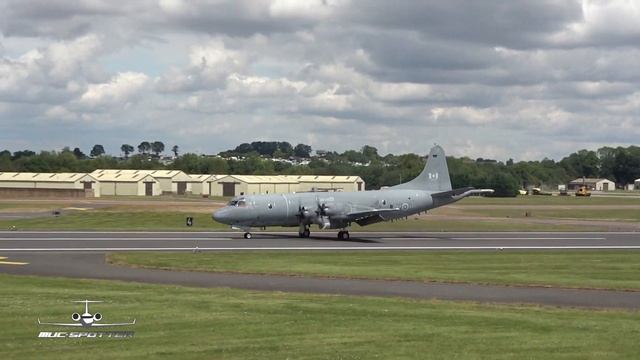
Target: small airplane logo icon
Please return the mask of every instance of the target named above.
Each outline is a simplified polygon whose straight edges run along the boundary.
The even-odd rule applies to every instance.
[[[85,310],[83,314],[75,313],[72,314],[71,318],[75,323],[57,323],[41,322],[38,317],[38,324],[41,325],[70,326],[68,327],[98,327],[121,326],[133,325],[137,322],[135,318],[132,322],[122,323],[99,323],[102,319],[102,315],[97,312],[94,314],[89,313],[89,303],[100,303],[103,301],[96,301],[84,300],[80,301],[71,301],[77,303],[85,303]]]

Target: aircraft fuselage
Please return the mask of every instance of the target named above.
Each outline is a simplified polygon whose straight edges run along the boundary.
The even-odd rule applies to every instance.
[[[384,209],[383,220],[391,220],[404,217],[434,208],[431,192],[419,190],[389,190],[381,190],[354,192],[318,192],[244,196],[234,199],[233,204],[217,211],[214,215],[214,220],[240,228],[275,226],[298,226],[302,223],[306,225],[313,224],[328,228],[343,228],[349,225],[347,219],[340,219],[340,214],[344,214],[375,209]],[[238,205],[237,201],[244,201],[243,205]]]

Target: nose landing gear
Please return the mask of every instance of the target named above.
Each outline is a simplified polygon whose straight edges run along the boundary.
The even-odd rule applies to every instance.
[[[245,239],[250,239],[252,238],[252,234],[249,232],[245,232],[243,236],[244,236]]]

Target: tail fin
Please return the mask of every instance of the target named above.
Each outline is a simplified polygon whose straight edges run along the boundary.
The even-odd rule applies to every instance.
[[[393,187],[395,189],[402,189],[423,190],[437,192],[450,191],[452,188],[445,154],[443,149],[438,144],[431,149],[424,169],[417,177],[410,181]]]

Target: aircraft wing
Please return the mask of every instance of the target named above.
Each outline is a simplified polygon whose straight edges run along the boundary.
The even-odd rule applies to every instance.
[[[112,323],[108,324],[104,323],[92,323],[91,327],[101,327],[120,326],[135,325],[136,321],[135,318],[132,322],[124,323]]]
[[[387,208],[383,209],[370,209],[351,212],[346,215],[349,221],[355,222],[362,226],[384,221],[386,220],[384,216],[385,213],[389,213],[399,211],[399,208]]]
[[[38,320],[38,324],[41,325],[49,325],[58,326],[77,327],[82,327],[82,324],[80,323],[55,323],[41,322],[39,318]]]

